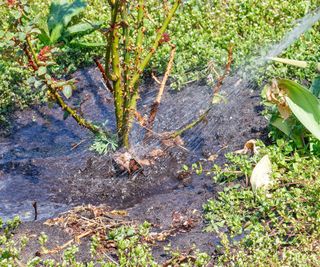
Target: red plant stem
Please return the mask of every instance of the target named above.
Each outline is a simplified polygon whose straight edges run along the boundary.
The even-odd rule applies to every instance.
[[[109,91],[113,94],[113,88],[108,78],[107,77],[106,73],[104,68],[97,58],[94,59],[94,60],[99,70],[102,75],[104,81]]]

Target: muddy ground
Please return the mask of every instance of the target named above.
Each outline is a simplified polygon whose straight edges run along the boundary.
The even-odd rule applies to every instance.
[[[72,118],[63,119],[63,114],[57,106],[51,109],[45,106],[36,107],[15,113],[10,136],[0,136],[0,216],[6,220],[17,214],[25,221],[17,231],[17,236],[27,234],[33,237],[30,244],[24,253],[24,257],[33,256],[39,248],[36,241],[36,236],[43,231],[49,235],[49,247],[54,247],[71,239],[63,230],[56,227],[49,227],[42,224],[44,220],[72,207],[83,204],[105,204],[115,209],[127,209],[130,219],[141,222],[146,220],[156,225],[160,229],[168,229],[172,223],[172,216],[176,211],[184,215],[199,213],[196,225],[186,233],[180,233],[154,247],[154,256],[162,262],[169,256],[161,248],[170,242],[173,248],[186,250],[194,244],[202,251],[213,253],[218,238],[212,234],[203,232],[204,223],[201,217],[202,205],[210,198],[214,197],[219,187],[213,183],[210,177],[193,175],[181,175],[181,165],[200,160],[204,161],[212,155],[217,155],[216,163],[224,163],[223,153],[241,148],[246,141],[253,138],[265,139],[267,122],[260,114],[261,110],[259,92],[249,83],[235,77],[227,79],[222,89],[222,94],[228,96],[227,101],[214,107],[210,112],[206,120],[182,136],[184,142],[179,146],[169,146],[156,137],[145,143],[143,137],[144,130],[139,125],[135,125],[132,135],[132,153],[139,159],[148,159],[155,163],[145,167],[143,173],[129,175],[118,170],[110,155],[100,156],[89,150],[92,139],[91,134],[77,125]],[[212,88],[200,83],[195,83],[178,92],[167,88],[154,127],[155,132],[171,131],[180,127],[198,116],[207,108],[210,101]],[[77,72],[74,76],[79,80],[78,89],[72,102],[89,120],[107,124],[109,129],[114,129],[114,119],[111,96],[103,86],[100,75],[95,68],[87,68]],[[150,105],[156,93],[157,85],[148,79],[142,86],[144,102],[139,101],[139,109],[142,114],[148,113]],[[34,222],[34,210],[32,205],[35,201],[38,206],[38,220]],[[150,156],[155,149],[164,153]],[[84,242],[81,246],[87,246],[89,242]]]

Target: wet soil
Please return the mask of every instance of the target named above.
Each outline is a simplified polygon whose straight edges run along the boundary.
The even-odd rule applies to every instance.
[[[11,135],[0,137],[0,217],[7,219],[17,214],[26,222],[18,229],[17,236],[27,233],[33,237],[43,231],[48,233],[51,246],[64,243],[69,237],[60,229],[44,226],[41,221],[74,206],[84,204],[106,204],[116,209],[123,208],[127,209],[131,219],[141,222],[147,220],[165,230],[172,224],[173,213],[189,214],[197,210],[200,215],[198,222],[189,232],[174,236],[154,250],[155,257],[163,261],[167,256],[162,247],[170,241],[173,248],[188,249],[194,244],[202,251],[212,252],[218,240],[213,234],[203,232],[204,223],[201,217],[202,204],[214,196],[219,188],[211,182],[210,177],[193,175],[181,175],[181,165],[199,160],[205,161],[212,155],[218,155],[216,163],[224,163],[223,154],[242,147],[247,140],[255,138],[265,139],[267,122],[260,114],[261,110],[259,92],[249,83],[234,76],[226,81],[221,93],[227,96],[227,102],[215,106],[207,116],[207,120],[182,136],[184,142],[182,146],[165,146],[157,137],[146,143],[143,140],[144,129],[136,124],[132,134],[132,153],[139,159],[148,158],[154,149],[161,149],[165,155],[153,157],[154,164],[145,167],[143,173],[131,175],[119,172],[110,155],[100,156],[89,150],[93,138],[91,134],[77,125],[72,118],[63,119],[63,114],[58,107],[49,108],[45,106],[36,107],[15,113]],[[155,123],[154,131],[159,132],[175,130],[196,118],[207,108],[210,101],[212,88],[200,83],[195,83],[180,91],[166,90]],[[77,72],[75,76],[79,80],[78,89],[72,102],[90,120],[107,124],[109,129],[114,129],[114,119],[111,95],[105,90],[98,71],[94,68],[88,68]],[[143,115],[149,112],[149,107],[156,93],[157,85],[148,80],[142,86],[144,100],[139,102],[139,109]],[[38,250],[35,238],[25,253],[26,257],[34,254]],[[38,203],[38,222],[33,222],[33,201]]]

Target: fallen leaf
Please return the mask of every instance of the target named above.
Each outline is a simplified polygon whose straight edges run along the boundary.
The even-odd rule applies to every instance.
[[[244,148],[239,150],[235,151],[235,153],[240,154],[247,154],[249,152],[253,154],[257,154],[257,153],[259,149],[260,148],[256,146],[256,140],[252,139],[248,141],[247,141],[244,146]]]
[[[217,154],[213,154],[209,156],[207,160],[210,161],[215,161],[218,157],[218,155]]]
[[[130,172],[130,160],[132,159],[132,155],[128,152],[120,153],[122,152],[116,152],[113,157],[115,161],[122,169],[127,171]]]
[[[270,179],[270,175],[272,172],[272,165],[270,159],[268,155],[265,155],[257,164],[253,170],[250,180],[251,186],[253,191],[255,191],[260,188],[266,188],[270,185],[272,184],[271,177]]]

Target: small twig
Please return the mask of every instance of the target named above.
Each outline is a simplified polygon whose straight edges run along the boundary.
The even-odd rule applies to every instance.
[[[34,221],[36,221],[38,217],[38,214],[37,203],[35,200],[32,204],[32,205],[34,209]]]
[[[231,70],[231,66],[233,59],[233,47],[234,46],[230,45],[228,51],[228,61],[225,67],[225,70],[223,75],[218,78],[217,83],[213,90],[213,93],[216,94],[220,91],[222,85],[225,79],[229,74]]]
[[[27,266],[23,264],[20,260],[16,259],[15,260],[15,261],[17,265],[17,266],[21,267],[25,267]]]
[[[135,111],[135,116],[140,125],[145,126],[146,124],[146,119],[141,115],[142,114],[137,111]]]
[[[85,139],[82,140],[78,143],[72,146],[71,150],[73,150],[77,148],[79,146],[87,140]]]
[[[158,78],[157,78],[153,72],[152,73],[151,75],[152,77],[155,81],[157,84],[161,85],[161,83]]]
[[[62,250],[66,248],[70,245],[76,241],[79,241],[80,239],[85,237],[89,235],[93,232],[93,230],[89,230],[77,236],[73,239],[70,240],[64,244],[55,248],[51,250],[47,250],[43,252],[40,253],[43,255],[53,254],[57,253]]]
[[[172,46],[172,50],[171,51],[169,60],[165,74],[160,85],[159,91],[157,96],[154,102],[151,107],[149,116],[148,121],[148,128],[151,129],[153,128],[154,122],[155,119],[159,108],[163,93],[164,93],[165,86],[167,82],[169,76],[171,72],[173,65],[174,58],[176,50],[175,46]]]
[[[104,256],[106,256],[109,260],[115,264],[117,265],[115,266],[120,266],[118,262],[109,255],[105,253],[104,252]]]

